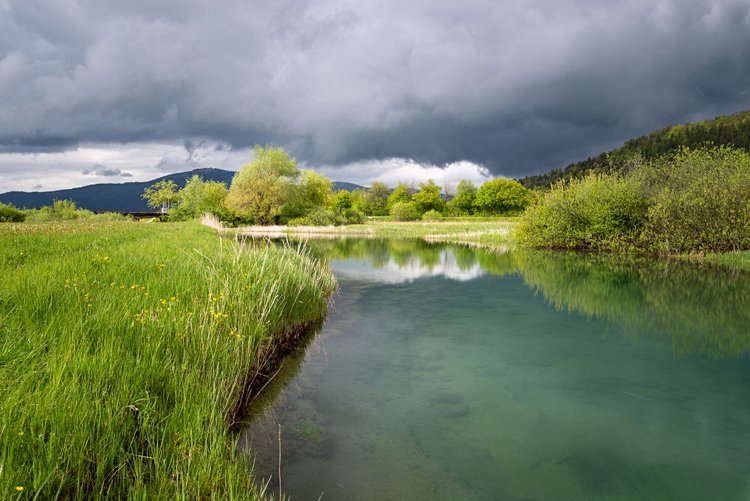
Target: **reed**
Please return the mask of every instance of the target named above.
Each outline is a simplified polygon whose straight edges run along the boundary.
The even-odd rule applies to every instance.
[[[335,283],[329,269],[297,249],[272,247],[248,248],[196,223],[162,224],[68,222],[37,224],[7,224],[0,226],[0,401],[0,498],[15,495],[44,498],[185,498],[256,499],[262,495],[252,486],[248,458],[237,455],[232,427],[241,414],[240,402],[247,399],[254,378],[274,356],[275,348],[322,318]]]

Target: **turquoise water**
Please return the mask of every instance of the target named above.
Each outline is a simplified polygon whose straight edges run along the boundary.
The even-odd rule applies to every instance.
[[[256,416],[240,440],[256,454],[255,474],[267,482],[270,493],[278,488],[279,428],[281,432],[281,475],[283,492],[293,499],[516,500],[643,499],[750,500],[750,278],[750,274],[723,272],[710,267],[616,258],[535,253],[499,254],[425,243],[353,240],[311,242],[314,251],[330,257],[341,288],[326,324],[307,348],[299,369],[268,406],[254,411]]]

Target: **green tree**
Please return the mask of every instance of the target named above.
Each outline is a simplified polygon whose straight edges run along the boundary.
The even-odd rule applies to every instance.
[[[516,181],[503,178],[496,178],[482,184],[476,194],[475,203],[475,207],[477,211],[487,214],[499,214],[514,213],[522,211],[530,202],[531,198],[529,190]]]
[[[412,200],[415,204],[420,215],[428,211],[433,210],[441,213],[444,208],[444,202],[441,195],[441,188],[431,179],[426,182],[420,183],[420,190],[412,196]]]
[[[353,204],[352,195],[349,191],[345,190],[339,190],[334,197],[332,204],[332,208],[336,210],[351,209]]]
[[[162,180],[145,189],[142,198],[146,200],[149,207],[156,208],[161,208],[163,213],[167,211],[179,200],[178,187],[174,181],[170,180]]]
[[[371,199],[367,191],[363,189],[358,189],[351,192],[352,206],[353,209],[364,215],[372,215],[372,210]]]
[[[333,183],[329,178],[324,175],[311,170],[302,170],[296,183],[292,183],[290,198],[281,210],[283,216],[282,219],[287,219],[303,217],[317,209],[324,208],[328,206],[331,200]]]
[[[456,194],[452,200],[453,206],[457,209],[459,213],[466,214],[473,214],[477,190],[476,186],[470,180],[463,180],[459,182],[456,190]]]
[[[255,160],[240,169],[234,177],[226,199],[226,206],[234,211],[239,215],[260,224],[269,224],[274,223],[281,213],[283,206],[288,202],[294,194],[293,182],[300,176],[295,160],[289,156],[283,148],[276,148],[269,146],[262,147],[255,145]]]
[[[225,214],[224,202],[228,193],[228,189],[224,183],[215,181],[205,181],[200,177],[196,175],[189,179],[183,189],[179,191],[179,203],[170,213],[170,219],[179,220],[191,219],[199,216],[204,213],[211,213],[221,217]]]
[[[387,205],[388,210],[390,211],[396,203],[403,202],[407,202],[411,201],[411,189],[404,183],[400,181],[389,196],[388,198]]]
[[[390,194],[390,190],[387,185],[381,182],[374,181],[368,189],[367,192],[367,196],[370,206],[371,215],[382,216],[388,214],[388,199]]]

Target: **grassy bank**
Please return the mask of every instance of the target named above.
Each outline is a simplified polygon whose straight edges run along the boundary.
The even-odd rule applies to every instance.
[[[709,254],[706,256],[706,260],[720,265],[727,268],[738,270],[750,271],[750,251],[738,251],[736,252],[729,252],[725,253]]]
[[[0,444],[0,496],[87,498],[103,496],[149,498],[257,498],[247,471],[247,460],[236,457],[231,428],[253,379],[281,341],[321,318],[334,285],[332,276],[311,259],[290,248],[245,249],[196,224],[74,223],[8,224],[0,226]]]

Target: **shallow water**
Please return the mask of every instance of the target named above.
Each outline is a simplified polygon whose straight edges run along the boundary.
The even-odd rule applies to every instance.
[[[256,454],[255,475],[269,482],[269,492],[278,489],[279,425],[281,430],[283,492],[293,499],[446,499],[539,500],[622,499],[750,499],[750,275],[683,264],[541,253],[499,254],[425,243],[352,240],[310,243],[315,251],[331,257],[341,290],[324,327],[308,347],[296,375],[256,416],[240,440]]]

